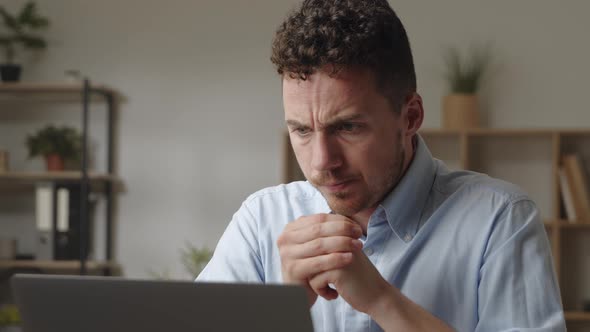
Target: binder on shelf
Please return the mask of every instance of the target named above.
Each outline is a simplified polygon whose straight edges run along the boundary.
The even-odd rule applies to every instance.
[[[39,183],[36,188],[36,221],[38,233],[35,257],[38,260],[78,260],[80,253],[80,225],[81,221],[80,210],[80,197],[81,185],[78,183]],[[86,252],[89,253],[90,243],[90,239],[86,239]],[[88,208],[92,211],[92,203]],[[89,217],[93,214],[89,212]]]
[[[565,171],[563,167],[560,167],[559,172],[559,182],[562,200],[565,208],[565,212],[567,220],[572,223],[577,221],[577,216],[573,201],[573,194],[569,185]]]
[[[56,183],[55,188],[57,192],[58,201],[57,208],[57,225],[56,240],[54,260],[75,260],[79,259],[81,242],[80,239],[80,225],[81,221],[80,206],[81,185],[78,183],[69,183]],[[85,252],[89,253],[90,244],[89,244],[91,236],[86,241],[86,245]],[[92,203],[89,207],[89,211],[92,211]],[[89,217],[93,214],[89,212]]]
[[[53,185],[50,183],[40,183],[36,185],[35,213],[37,232],[37,238],[35,252],[36,259],[41,260],[52,260],[54,255],[53,218]]]
[[[587,177],[584,172],[580,158],[574,154],[567,154],[562,157],[562,162],[564,171],[571,193],[572,201],[576,216],[579,221],[590,223],[590,195],[588,191]]]
[[[64,188],[59,188],[57,191],[57,232],[67,232],[69,227],[69,202],[70,198],[68,189]]]

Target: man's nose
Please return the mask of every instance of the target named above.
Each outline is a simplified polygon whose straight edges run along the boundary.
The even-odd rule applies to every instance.
[[[327,171],[335,169],[342,165],[341,150],[335,138],[329,136],[324,133],[320,133],[314,136],[314,141],[312,145],[312,157],[311,166],[314,171]]]

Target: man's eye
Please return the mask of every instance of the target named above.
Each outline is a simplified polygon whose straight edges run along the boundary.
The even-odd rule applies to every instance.
[[[310,131],[310,129],[308,128],[296,128],[295,127],[294,132],[301,136],[303,136],[307,135]]]
[[[353,123],[342,123],[338,128],[339,131],[346,132],[353,132],[359,129],[360,129],[360,125]]]

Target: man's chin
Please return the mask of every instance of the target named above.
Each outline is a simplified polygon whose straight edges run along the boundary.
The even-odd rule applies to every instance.
[[[330,208],[334,213],[345,216],[349,217],[355,215],[363,209],[363,203],[356,199],[349,193],[329,193],[327,194],[322,192],[322,194],[326,200]]]

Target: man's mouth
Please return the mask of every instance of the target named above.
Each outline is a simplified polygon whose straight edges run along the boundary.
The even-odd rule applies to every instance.
[[[321,184],[320,187],[324,188],[325,189],[329,192],[340,192],[344,191],[347,187],[351,185],[353,181],[354,180],[350,179],[348,180],[338,181]]]

